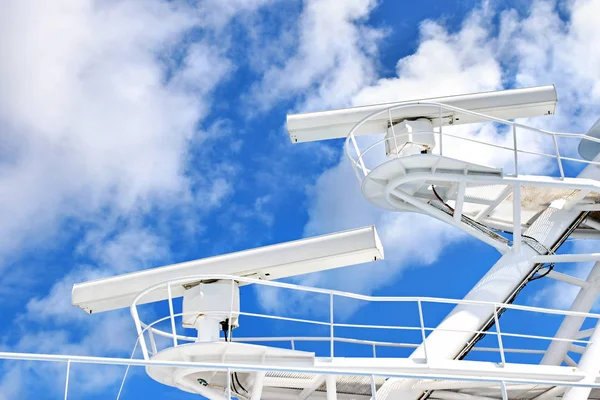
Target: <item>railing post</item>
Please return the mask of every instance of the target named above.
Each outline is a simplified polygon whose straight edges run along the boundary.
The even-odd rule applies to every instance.
[[[600,293],[600,264],[600,260],[594,264],[588,275],[585,282],[590,284],[585,288],[580,289],[571,306],[569,311],[585,313],[589,313]],[[567,353],[572,342],[556,341],[551,341],[541,361],[541,365],[559,365]],[[580,330],[586,318],[582,316],[566,315],[555,335],[556,338],[574,338]]]
[[[152,327],[148,327],[148,329],[147,329],[150,341],[152,352],[154,355],[158,353],[156,343],[152,330]]]
[[[142,329],[140,320],[139,315],[137,309],[137,304],[134,304],[131,308],[131,310],[135,325],[138,332],[138,340],[140,344],[143,356],[145,360],[149,360],[149,357],[143,331]]]
[[[119,390],[117,394],[116,400],[119,400],[121,396],[128,373],[131,366],[132,365],[127,365]],[[139,338],[136,342],[132,351],[130,359],[133,359],[137,346],[139,342]]]
[[[251,399],[249,400],[260,400],[261,398],[264,384],[265,372],[263,371],[259,371],[255,373],[254,385],[253,383],[253,385]]]
[[[371,398],[372,400],[376,400],[377,396],[377,392],[375,382],[374,375],[371,375],[371,394],[372,394]]]
[[[358,160],[364,176],[368,175],[367,174],[363,159],[356,141],[354,134],[350,135]]]
[[[504,381],[501,381],[501,391],[502,399],[505,400],[509,400],[508,396],[507,391],[506,385]]]
[[[231,278],[231,294],[230,307],[230,311],[228,327],[228,337],[229,341],[232,341],[231,333],[233,322],[232,318],[233,316],[233,311],[234,295],[235,283],[233,278]]]
[[[457,193],[456,198],[454,209],[453,217],[456,223],[461,223],[462,219],[463,210],[465,194],[466,190],[466,181],[460,181],[458,185]]]
[[[228,400],[231,400],[231,373],[230,368],[227,368],[227,380],[226,378],[227,386],[227,396]]]
[[[336,376],[331,374],[327,374],[326,377],[326,399],[329,400],[336,400],[337,398],[337,389]]]
[[[70,359],[67,363],[66,379],[65,384],[65,389],[64,400],[67,400],[68,396],[69,381],[70,369],[71,362]]]
[[[587,345],[577,365],[577,368],[580,373],[584,374],[584,378],[578,382],[580,383],[587,384],[594,384],[600,368],[600,322],[596,322],[596,325]],[[584,399],[589,397],[592,389],[589,385],[582,387],[572,387],[568,388],[562,398],[568,400]]]
[[[391,111],[388,107],[388,112],[390,125],[392,132],[394,144],[394,150],[396,153],[396,158],[399,158],[399,153],[398,149],[397,140],[391,114]]]
[[[556,135],[552,134],[556,155],[557,160],[560,173],[561,177],[561,179],[564,179],[565,178],[564,171],[562,163],[562,160],[559,151]]]
[[[426,364],[428,361],[428,357],[426,341],[426,337],[424,320],[422,306],[421,300],[418,300],[418,304],[419,316],[421,332],[422,335],[423,347],[425,358]]]
[[[373,358],[374,358],[378,357],[376,355],[376,346],[374,342],[372,345],[373,354]]]
[[[173,303],[172,298],[171,285],[169,281],[167,284],[168,300],[170,315],[171,324],[173,337],[173,341],[174,347],[178,346],[175,321]]]
[[[439,109],[439,130],[440,142],[439,140],[440,148],[440,156],[443,156],[443,143],[442,139],[443,135],[442,128],[443,121],[442,116],[442,107],[440,104]]]
[[[521,186],[518,182],[513,189],[513,247],[516,251],[520,251],[521,245],[522,236],[521,215]]]
[[[334,318],[333,297],[333,293],[330,293],[330,357],[333,361],[334,353]]]
[[[495,320],[497,338],[499,347],[502,366],[504,366],[506,363],[504,351],[499,322],[499,320],[497,312],[497,307],[495,303],[494,305],[494,322]]]
[[[514,124],[512,125],[513,129],[513,133],[514,161],[514,176],[518,176],[519,175],[518,168],[518,153],[517,136],[516,125]]]

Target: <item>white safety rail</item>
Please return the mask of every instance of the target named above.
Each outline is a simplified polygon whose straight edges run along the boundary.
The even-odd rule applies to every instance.
[[[398,148],[398,143],[408,144],[419,144],[419,142],[403,142],[404,138],[432,133],[428,132],[412,132],[408,134],[396,133],[393,126],[399,121],[393,121],[392,112],[403,109],[408,112],[411,108],[425,108],[430,107],[438,111],[438,118],[436,135],[437,143],[435,154],[452,157],[456,154],[445,148],[445,142],[452,139],[456,140],[455,145],[474,143],[484,146],[490,149],[508,151],[512,153],[512,160],[513,172],[503,176],[518,177],[523,170],[518,163],[523,156],[537,156],[553,160],[556,164],[559,178],[564,179],[570,175],[565,172],[565,162],[579,163],[583,165],[600,165],[600,161],[591,161],[578,157],[567,156],[566,154],[573,154],[576,147],[574,140],[583,140],[592,143],[600,143],[600,138],[590,136],[583,134],[554,132],[529,126],[519,123],[439,103],[423,102],[416,102],[397,105],[376,112],[366,117],[353,127],[347,136],[344,149],[353,166],[356,175],[360,182],[382,161],[388,161],[380,158],[375,158],[375,165],[368,166],[366,161],[368,153],[375,153],[374,149],[381,149],[386,143],[393,144]],[[500,128],[508,129],[512,137],[512,146],[501,145],[489,140],[485,140],[452,133],[448,126],[444,127],[444,123],[450,116],[455,119],[461,115],[476,117],[480,120],[496,123]],[[358,143],[355,132],[371,120],[386,114],[389,116],[389,126],[393,133],[391,137],[368,143],[364,148]],[[519,139],[525,139],[524,135],[538,135],[542,141],[546,138],[551,140],[550,152],[525,149],[525,145],[519,143]],[[399,158],[403,157],[398,151],[394,157]],[[547,170],[537,175],[546,176]],[[507,165],[503,163],[496,167],[503,167]]]
[[[0,353],[0,359],[65,362],[67,366],[66,399],[68,392],[68,372],[73,363],[142,366],[194,367],[226,372],[240,371],[253,372],[262,371],[266,374],[265,390],[277,390],[278,374],[303,374],[308,383],[310,377],[332,376],[343,377],[350,382],[363,382],[363,392],[357,398],[374,395],[385,379],[408,377],[422,379],[422,388],[445,388],[496,387],[498,399],[524,385],[538,388],[542,392],[552,387],[577,387],[600,388],[600,384],[572,366],[539,368],[538,362],[548,344],[553,341],[562,341],[581,348],[590,345],[586,335],[571,339],[562,339],[551,336],[528,334],[501,327],[497,312],[504,310],[559,317],[581,317],[595,322],[600,319],[600,314],[566,311],[519,305],[425,297],[370,296],[302,286],[286,283],[223,275],[197,275],[155,285],[137,295],[131,307],[131,313],[138,331],[138,343],[143,355],[142,359],[134,358],[130,359],[39,354]],[[139,305],[145,296],[151,296],[153,291],[165,289],[172,285],[192,284],[212,280],[229,281],[243,283],[289,291],[289,296],[315,294],[328,298],[325,319],[288,317],[279,315],[231,310],[231,316],[239,315],[244,325],[252,318],[289,323],[318,326],[330,332],[325,336],[277,336],[268,331],[256,336],[231,338],[233,342],[280,344],[295,350],[301,343],[318,342],[328,349],[310,366],[305,365],[240,363],[236,364],[205,362],[200,357],[188,362],[166,361],[152,358],[163,350],[196,342],[196,338],[179,333],[177,328],[183,315],[172,299],[168,299],[168,314],[151,322],[145,322],[140,319]],[[418,360],[381,355],[383,349],[398,348],[414,349],[418,347],[435,328],[428,324],[428,311],[433,306],[454,306],[458,304],[492,308],[496,318],[496,329],[485,332],[469,331],[488,335],[494,339],[495,347],[475,347],[474,351],[481,354],[477,361],[452,361],[446,364],[425,352],[425,359]],[[336,319],[336,303],[339,310],[349,300],[364,302],[364,307],[388,304],[395,309],[407,310],[412,307],[413,313],[406,312],[401,319],[407,323],[390,325],[351,323]],[[355,330],[363,336],[368,332],[386,331],[399,340],[382,340],[347,337],[337,334],[341,330]],[[365,346],[370,350],[361,358],[340,352],[338,346],[345,343]],[[528,340],[522,348],[506,347],[506,340]],[[536,359],[529,363],[521,355],[535,355]],[[413,340],[406,340],[403,332],[413,333]],[[508,356],[514,356],[518,362],[507,362]],[[226,396],[239,397],[229,389]],[[438,397],[442,395],[449,390],[438,390]],[[167,329],[157,328],[164,322]],[[524,331],[527,324],[523,323],[519,327]],[[313,390],[326,385],[321,382]],[[591,258],[600,260],[600,253]],[[370,390],[364,394],[364,385]],[[531,341],[541,343],[532,346]],[[347,398],[341,393],[339,399]]]
[[[360,395],[350,395],[338,394],[338,399],[370,399],[386,378],[414,378],[422,380],[417,387],[426,390],[435,390],[440,394],[431,397],[435,399],[509,399],[508,394],[513,390],[519,392],[527,391],[540,387],[542,393],[552,387],[567,388],[589,388],[600,390],[599,376],[595,375],[596,382],[580,382],[586,375],[565,367],[555,367],[537,372],[533,378],[532,370],[519,366],[507,369],[506,378],[497,372],[491,373],[490,366],[480,367],[486,363],[470,364],[466,361],[464,368],[456,367],[398,368],[362,366],[328,365],[321,364],[311,367],[271,365],[265,364],[261,365],[206,363],[193,361],[177,362],[160,361],[149,359],[86,356],[30,353],[0,352],[0,360],[31,362],[51,362],[65,365],[67,374],[65,382],[64,399],[69,399],[70,377],[71,365],[99,365],[128,367],[122,381],[124,385],[130,367],[146,367],[154,366],[192,368],[198,368],[229,373],[235,371],[270,373],[274,371],[291,374],[304,374],[308,376],[341,376],[359,378],[363,377],[370,381],[371,392]],[[449,390],[461,388],[472,389],[488,388],[493,397],[467,396]],[[116,395],[116,399],[126,398],[122,394],[123,384]],[[226,398],[230,399],[239,397],[226,390]],[[314,393],[316,398],[325,399],[322,393]],[[265,396],[264,398],[276,399],[279,397]],[[298,396],[291,397],[282,398],[310,398]],[[596,394],[593,399],[599,398]]]
[[[307,318],[299,318],[263,313],[257,313],[231,310],[231,317],[238,316],[304,324],[327,328],[330,336],[303,336],[283,337],[263,335],[255,337],[232,337],[233,342],[286,342],[291,349],[295,349],[298,342],[322,342],[327,344],[328,352],[327,357],[335,357],[335,343],[350,343],[368,346],[373,350],[368,356],[377,357],[378,347],[417,348],[430,332],[438,329],[425,323],[427,305],[442,305],[453,306],[461,304],[492,308],[496,314],[501,310],[510,310],[558,316],[572,316],[588,318],[595,320],[600,319],[600,314],[568,311],[520,305],[428,297],[371,296],[303,286],[293,284],[224,275],[197,275],[155,285],[140,293],[131,305],[131,314],[138,330],[138,337],[145,360],[163,350],[156,341],[157,336],[169,339],[161,344],[166,348],[196,342],[197,338],[179,333],[177,328],[184,313],[177,312],[172,299],[167,300],[169,314],[150,322],[146,322],[141,319],[138,310],[138,303],[154,291],[163,289],[171,285],[184,285],[202,281],[221,280],[289,290],[297,293],[312,293],[326,295],[329,299],[328,304],[329,316],[327,321]],[[414,315],[406,314],[406,321],[419,320],[418,324],[413,325],[409,322],[401,325],[354,324],[334,321],[336,299],[351,299],[374,304],[386,303],[395,305],[414,306]],[[589,342],[584,338],[558,339],[553,336],[532,335],[501,329],[497,318],[497,330],[493,331],[457,331],[494,336],[497,347],[477,348],[473,351],[485,353],[496,353],[502,363],[506,362],[506,353],[537,354],[544,354],[544,350],[532,350],[531,342],[524,348],[504,348],[503,342],[508,338],[520,338],[540,341],[544,348],[552,341],[562,341],[583,346]],[[381,330],[401,332],[420,332],[419,340],[410,342],[361,339],[336,336],[335,328],[347,328],[359,330],[363,334],[368,330]],[[568,259],[579,260],[600,259],[600,253],[591,255],[573,255]],[[156,328],[162,323],[167,323],[168,329]],[[563,256],[557,255],[555,260],[560,260]],[[553,256],[545,256],[549,261]],[[522,323],[521,329],[527,325]],[[210,314],[210,310],[203,313]]]
[[[600,314],[566,311],[520,305],[426,297],[370,296],[303,286],[293,284],[224,275],[197,275],[158,284],[146,289],[137,296],[130,308],[138,333],[137,347],[141,349],[142,359],[133,358],[134,350],[131,359],[40,354],[0,353],[0,359],[65,362],[67,366],[66,400],[69,386],[68,373],[73,363],[137,366],[190,367],[231,372],[265,372],[265,391],[274,396],[265,398],[278,398],[273,392],[282,378],[277,374],[302,374],[306,381],[319,383],[313,390],[326,384],[315,379],[322,376],[333,376],[351,382],[362,382],[362,394],[353,393],[360,399],[374,395],[386,378],[418,378],[422,380],[421,387],[430,390],[442,388],[434,398],[442,398],[449,389],[483,387],[497,391],[497,398],[513,398],[506,394],[523,387],[538,388],[540,393],[552,387],[577,387],[600,388],[600,383],[579,370],[573,365],[539,368],[538,362],[550,342],[567,342],[572,347],[585,348],[591,342],[587,339],[592,333],[564,339],[551,336],[524,333],[527,323],[518,324],[520,332],[500,325],[498,314],[500,310],[531,313],[532,316],[579,317],[595,323],[600,319]],[[238,315],[244,324],[253,319],[317,326],[330,332],[325,336],[275,336],[268,329],[259,335],[232,338],[232,342],[264,343],[270,346],[277,342],[290,349],[296,349],[302,343],[321,343],[326,350],[311,367],[305,365],[240,363],[236,364],[205,362],[200,357],[188,362],[177,362],[154,359],[155,355],[168,348],[177,347],[196,342],[197,338],[181,334],[177,328],[183,315],[172,299],[166,299],[168,314],[148,323],[139,318],[144,296],[151,296],[153,291],[168,289],[172,285],[184,285],[213,280],[228,281],[240,283],[287,291],[290,296],[312,294],[324,296],[329,300],[324,306],[328,317],[320,319],[290,317],[279,315],[231,310],[231,316]],[[473,334],[483,334],[493,338],[495,346],[485,347],[476,346],[473,351],[479,354],[476,361],[452,361],[448,364],[425,352],[425,358],[420,360],[382,355],[383,350],[394,348],[415,349],[422,343],[426,346],[426,337],[437,328],[429,324],[428,313],[432,306],[452,306],[463,304],[493,309],[497,326],[492,331],[468,331]],[[336,310],[342,308],[347,300],[363,302],[363,307],[389,305],[398,310],[414,309],[412,313],[406,312],[401,316],[405,323],[391,325],[379,324],[349,323],[335,318]],[[340,343],[366,346],[369,351],[361,358],[339,350]],[[365,338],[368,332],[386,331],[393,340],[381,340]],[[572,255],[566,260],[600,260],[600,254],[576,256]],[[362,338],[347,337],[339,334],[340,330],[357,330]],[[507,347],[506,341],[525,340],[523,347]],[[560,261],[560,256],[544,256],[549,260]],[[228,388],[226,396],[239,397]],[[522,356],[535,355],[535,360],[529,361]],[[406,340],[405,333],[412,333],[412,340]],[[339,393],[338,399],[351,398]],[[517,362],[506,361],[512,356]],[[164,322],[167,329],[158,328]],[[370,390],[364,394],[365,386]]]
[[[193,343],[198,339],[178,332],[179,321],[185,314],[176,311],[177,307],[169,299],[168,314],[152,322],[145,322],[140,319],[137,304],[145,296],[151,296],[154,290],[160,290],[171,285],[182,285],[214,280],[231,281],[233,294],[233,282],[250,284],[292,291],[289,296],[312,294],[325,295],[329,303],[320,305],[328,311],[328,319],[320,319],[231,310],[231,317],[246,318],[245,325],[249,319],[267,320],[293,324],[305,326],[313,326],[326,329],[330,334],[326,336],[299,336],[285,337],[269,335],[269,329],[259,336],[232,337],[231,327],[227,336],[235,342],[264,344],[271,347],[277,342],[292,350],[298,349],[302,343],[320,343],[320,359],[331,361],[338,359],[358,359],[355,352],[340,351],[341,344],[349,344],[367,347],[362,360],[380,360],[384,359],[399,360],[398,356],[385,355],[385,350],[390,348],[413,350],[422,344],[425,348],[423,360],[416,360],[426,366],[434,366],[439,360],[428,355],[426,338],[433,331],[441,329],[435,327],[439,321],[428,317],[428,310],[433,310],[432,306],[454,306],[460,304],[493,309],[496,325],[492,331],[462,331],[475,335],[479,334],[493,339],[493,345],[473,347],[476,363],[492,363],[498,368],[495,372],[502,375],[502,368],[527,365],[535,369],[545,352],[545,348],[552,342],[566,342],[572,348],[584,349],[589,343],[587,336],[572,338],[557,338],[551,335],[555,329],[548,328],[549,335],[527,333],[527,324],[520,324],[516,327],[500,327],[499,312],[513,312],[530,313],[534,316],[575,317],[586,319],[595,326],[600,314],[574,312],[510,304],[425,297],[387,297],[368,296],[283,283],[221,275],[203,275],[190,277],[153,286],[138,295],[130,309],[138,330],[138,338],[145,359],[150,360],[163,349]],[[336,304],[343,304],[344,300],[355,300],[376,306],[386,304],[397,310],[413,309],[413,313],[407,312],[398,324],[391,325],[379,324],[351,323],[335,320]],[[469,380],[474,377],[473,371],[461,371],[461,360],[450,369]],[[378,331],[385,331],[393,340],[376,340],[368,337]],[[600,259],[600,254],[579,256],[573,255],[570,259]],[[442,379],[426,375],[440,373],[433,368],[424,372],[424,379]],[[282,371],[279,365],[267,372],[267,377]],[[536,382],[537,387],[547,388],[551,384]],[[369,368],[361,364],[365,376],[369,374]],[[157,337],[165,338],[162,349]],[[166,322],[167,330],[156,327]],[[576,371],[567,362],[566,370]],[[465,365],[471,365],[474,361],[464,361]],[[507,347],[506,341],[517,346]],[[271,382],[271,390],[278,385]],[[503,383],[516,382],[503,379]],[[408,355],[401,357],[408,362]],[[342,329],[347,335],[339,334]],[[558,263],[561,256],[555,256]],[[374,369],[381,364],[373,364]],[[565,387],[561,384],[554,385],[558,387]],[[433,320],[431,325],[425,321]],[[355,335],[348,333],[354,331]]]

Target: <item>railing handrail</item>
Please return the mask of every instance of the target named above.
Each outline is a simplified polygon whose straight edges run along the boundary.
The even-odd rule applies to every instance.
[[[298,373],[306,373],[320,375],[324,374],[358,376],[375,376],[385,378],[391,377],[465,381],[501,383],[502,382],[518,384],[533,384],[553,386],[584,387],[600,388],[600,382],[582,380],[587,377],[584,373],[579,373],[567,367],[558,366],[554,368],[564,371],[569,374],[563,376],[564,380],[557,379],[556,374],[552,375],[545,373],[550,379],[520,378],[513,375],[509,377],[475,374],[468,376],[443,372],[428,373],[424,370],[418,373],[412,372],[398,372],[383,368],[378,369],[370,368],[366,373],[355,369],[337,365],[331,366],[324,365],[312,366],[297,365],[299,366],[242,363],[238,364],[229,363],[186,361],[143,360],[145,359],[68,355],[0,352],[0,360],[11,360],[35,361],[105,365],[114,365],[146,367],[151,366],[175,368],[197,368],[207,370],[224,371],[228,372],[233,371],[253,372],[260,371],[268,372],[273,371],[278,371]],[[594,376],[599,377],[600,373]]]
[[[238,337],[232,338],[232,342],[278,342],[329,341],[329,337],[323,336],[301,336],[297,337],[292,336],[288,337]],[[350,338],[344,337],[335,337],[335,341],[346,343],[353,343],[386,347],[412,348],[416,348],[420,345],[412,343],[403,343]],[[511,353],[534,354],[544,354],[546,350],[534,349],[504,348],[504,352]],[[496,352],[500,350],[499,348],[489,347],[476,347],[471,351],[480,352]],[[493,332],[488,332],[488,334],[496,334]]]
[[[437,328],[424,326],[422,329],[420,326],[400,326],[333,323],[331,326],[345,328],[374,329],[388,329],[393,330],[416,331],[424,330],[430,332],[438,330],[441,331],[480,334],[486,334],[497,335],[497,332],[492,332],[480,330],[468,330]],[[140,335],[150,330],[155,334],[168,338],[173,338],[174,334],[153,327],[159,323],[163,322],[173,317],[181,317],[187,315],[194,315],[196,312],[170,314],[147,324],[140,320],[143,329]],[[238,311],[233,311],[232,314],[236,316],[246,316],[279,320],[325,326],[330,326],[330,323],[319,321],[276,316]],[[547,336],[520,334],[508,332],[501,332],[500,336],[542,340],[551,341],[562,341],[572,343],[579,343],[587,345],[591,341],[583,339],[559,338]],[[367,344],[373,344],[386,347],[386,343],[391,344],[387,347],[408,347],[417,348],[419,344],[398,342],[396,343],[338,337],[334,336],[333,342],[343,342]],[[299,338],[274,336],[272,337],[240,338],[236,339],[232,338],[232,342],[247,340],[252,342],[259,341],[281,341],[300,340]],[[175,333],[177,339],[189,342],[195,342],[198,338]],[[331,337],[323,337],[323,340],[318,337],[309,336],[302,338],[306,341],[331,341]],[[203,315],[222,314],[222,311],[208,311],[204,310]],[[514,353],[523,349],[513,349]]]
[[[414,102],[398,104],[389,107],[372,113],[362,119],[348,132],[344,147],[345,153],[352,164],[356,175],[357,168],[363,172],[364,177],[371,171],[364,164],[363,156],[372,148],[388,140],[394,140],[405,135],[418,134],[418,132],[403,134],[393,133],[393,138],[386,138],[370,145],[366,150],[361,152],[355,138],[355,132],[368,121],[385,113],[389,114],[390,124],[393,128],[393,122],[391,112],[399,109],[415,107],[431,107],[439,110],[439,117],[432,118],[439,121],[439,129],[436,133],[440,138],[440,152],[442,152],[441,145],[443,136],[465,140],[487,146],[498,147],[514,152],[515,156],[515,176],[519,174],[517,158],[518,153],[550,157],[557,160],[561,178],[565,178],[562,160],[584,163],[590,165],[600,165],[598,162],[570,157],[561,156],[558,144],[557,137],[575,138],[600,144],[600,139],[585,134],[554,132],[542,129],[468,110],[440,103],[426,102]],[[496,122],[513,128],[513,148],[501,146],[484,141],[453,135],[443,132],[442,125],[443,111],[457,112],[481,118],[490,122]],[[555,154],[550,154],[520,149],[516,139],[516,128],[522,129],[550,136],[553,140]],[[356,153],[356,159],[351,155],[349,149],[351,141]],[[362,180],[357,173],[357,179]]]
[[[322,294],[328,294],[330,298],[330,318],[328,322],[322,321],[230,310],[230,317],[246,316],[303,323],[330,327],[331,333],[329,337],[324,340],[330,342],[331,350],[331,357],[333,357],[333,344],[337,342],[351,341],[355,343],[373,346],[374,355],[376,346],[386,346],[382,341],[381,345],[376,341],[335,337],[333,328],[387,329],[421,331],[424,341],[428,332],[432,332],[437,330],[476,334],[492,334],[498,337],[499,349],[503,365],[505,361],[505,350],[502,344],[502,337],[510,337],[551,341],[565,341],[571,343],[589,344],[589,340],[582,339],[560,338],[546,336],[523,334],[502,331],[490,332],[479,330],[446,329],[426,326],[423,317],[422,303],[453,304],[465,304],[489,307],[494,307],[494,314],[499,309],[503,308],[547,314],[569,315],[595,318],[600,320],[600,314],[588,313],[529,306],[480,301],[428,297],[384,296],[376,296],[364,295],[327,289],[322,289],[280,282],[260,280],[252,278],[223,275],[206,274],[187,277],[164,282],[154,285],[139,293],[131,304],[131,312],[138,329],[138,339],[141,344],[144,357],[148,359],[148,354],[156,354],[156,344],[152,335],[150,338],[153,350],[149,352],[143,335],[148,331],[150,335],[155,334],[172,339],[175,347],[179,345],[178,340],[189,342],[195,342],[196,338],[178,334],[175,328],[175,317],[182,317],[186,315],[193,315],[197,312],[174,313],[173,308],[169,308],[169,315],[156,320],[149,324],[144,323],[137,312],[137,304],[144,296],[152,291],[166,286],[170,289],[171,285],[178,285],[205,280],[231,280],[233,287],[233,282],[242,282]],[[374,302],[417,303],[419,307],[420,321],[420,326],[399,326],[335,323],[333,319],[333,300],[334,296]],[[170,319],[172,323],[170,333],[153,326]],[[394,347],[418,347],[418,344],[398,342]],[[222,314],[222,310],[217,311],[203,310],[203,315]],[[283,340],[273,336],[270,340]],[[265,336],[263,341],[268,341]]]
[[[201,275],[194,275],[183,278],[162,282],[151,286],[138,294],[132,303],[131,307],[135,306],[140,299],[149,292],[158,288],[169,284],[174,285],[211,279],[226,280],[234,280],[234,281],[275,287],[336,296],[341,297],[372,302],[411,302],[438,303],[462,305],[476,305],[519,310],[550,314],[578,316],[600,319],[600,313],[588,313],[531,306],[476,300],[453,299],[449,298],[422,296],[378,296],[366,295],[330,289],[318,288],[276,281],[271,281],[239,276],[215,274],[203,274]]]

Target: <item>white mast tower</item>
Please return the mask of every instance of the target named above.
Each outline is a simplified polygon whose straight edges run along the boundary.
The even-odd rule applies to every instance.
[[[345,148],[366,199],[374,205],[388,210],[424,213],[454,226],[493,246],[503,254],[501,258],[465,297],[465,301],[482,301],[501,304],[512,302],[522,288],[538,273],[576,285],[582,288],[570,309],[575,312],[589,312],[600,292],[600,262],[596,262],[586,282],[551,270],[556,262],[598,260],[598,255],[554,255],[568,237],[600,238],[600,142],[600,119],[586,135],[559,134],[525,126],[507,119],[554,114],[557,98],[554,86],[547,86],[405,102],[288,116],[288,129],[293,143],[347,137]],[[462,359],[481,336],[472,331],[484,331],[497,322],[503,306],[488,308],[470,304],[459,304],[411,355],[413,359],[441,360]],[[492,122],[513,138],[511,145],[505,146],[473,137],[444,132],[444,126]],[[377,391],[377,399],[416,399],[430,395],[413,379],[390,379]],[[485,165],[460,147],[473,143],[511,153],[512,165],[508,174],[504,165]],[[600,340],[600,333],[592,330],[580,333],[585,316],[565,316],[556,338],[577,339],[590,336]],[[551,341],[542,361],[542,365],[574,364],[567,353],[575,347],[568,341]],[[533,155],[554,162],[559,175],[528,175],[521,172],[520,160]],[[592,342],[584,349],[577,368],[582,372],[596,376],[600,369],[600,345]],[[526,148],[521,144],[527,136],[533,139],[549,139],[552,146],[547,153]],[[565,399],[585,399],[591,389],[567,389]],[[386,134],[377,141],[358,141],[357,136],[367,134]],[[574,158],[568,151],[574,140],[578,140],[581,158]],[[539,398],[552,398],[562,393],[565,388],[558,388]],[[508,233],[513,237],[510,242],[497,231]],[[583,168],[566,167],[567,163],[579,163]],[[570,177],[567,171],[581,171]]]

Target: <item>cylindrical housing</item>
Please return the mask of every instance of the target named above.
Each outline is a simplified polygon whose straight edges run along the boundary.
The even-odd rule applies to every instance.
[[[196,319],[195,324],[197,331],[197,342],[215,342],[219,341],[220,337],[220,321],[217,319],[205,316],[201,316]]]
[[[198,330],[198,339],[204,341],[210,341],[211,338],[217,341],[220,327],[220,323],[229,320],[228,323],[231,328],[238,327],[238,315],[240,308],[239,287],[237,282],[230,280],[217,280],[219,281],[208,283],[201,283],[185,291],[183,297],[183,326],[187,328],[194,328]]]
[[[435,146],[435,135],[431,120],[424,118],[420,118],[415,120],[405,120],[390,127],[387,132],[385,145],[387,158],[393,158],[407,156],[417,154],[430,153]]]

